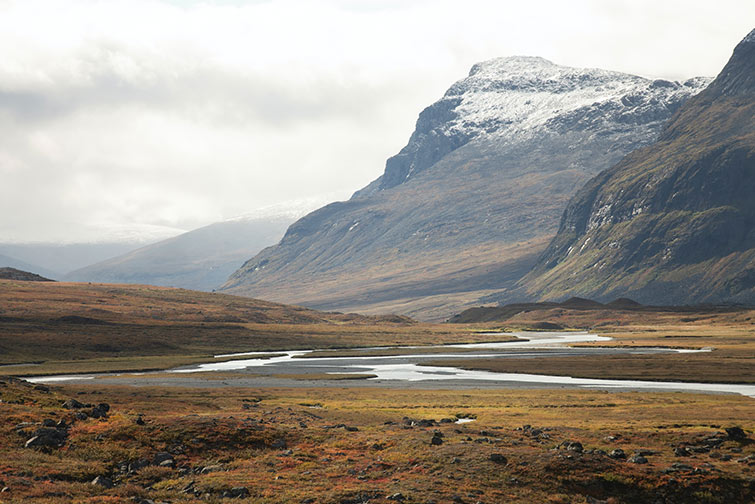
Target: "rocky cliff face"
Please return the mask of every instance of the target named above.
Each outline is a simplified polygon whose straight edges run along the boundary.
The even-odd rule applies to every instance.
[[[557,228],[559,216],[570,196],[590,177],[621,159],[626,153],[655,140],[666,120],[691,96],[703,89],[709,80],[698,78],[683,83],[649,79],[605,70],[567,68],[537,57],[500,58],[473,66],[469,76],[455,83],[440,100],[423,111],[407,146],[387,161],[384,174],[345,202],[334,203],[312,213],[292,225],[280,243],[261,252],[231,276],[224,288],[230,292],[327,309],[400,312],[423,318],[441,319],[496,288],[512,285],[531,266]]]
[[[577,295],[603,300],[625,295],[647,303],[670,304],[725,301],[755,303],[755,129],[755,29],[735,49],[730,61],[707,89],[687,102],[673,117],[655,144],[631,154],[615,166],[591,180],[570,202],[563,216],[559,231],[534,271],[521,284],[531,297],[556,298]]]

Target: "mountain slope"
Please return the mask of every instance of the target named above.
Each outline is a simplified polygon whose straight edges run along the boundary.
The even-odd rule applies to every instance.
[[[25,281],[34,281],[49,282],[54,281],[36,274],[10,267],[0,267],[0,279],[8,280]]]
[[[19,260],[15,258],[0,254],[0,267],[6,267],[24,271],[32,272],[50,278],[57,276],[54,272],[51,271],[36,265],[30,264],[24,261]]]
[[[621,159],[627,152],[653,141],[666,120],[689,97],[705,87],[706,79],[695,79],[682,83],[659,81],[604,70],[564,68],[538,57],[500,58],[473,66],[469,76],[455,83],[440,100],[423,111],[407,146],[387,161],[384,174],[345,202],[334,203],[309,214],[292,225],[278,245],[264,250],[235,273],[223,287],[228,292],[320,308],[371,313],[388,310],[426,319],[443,319],[491,290],[512,284],[528,271],[557,228],[558,217],[572,193],[593,175]]]
[[[131,283],[178,287],[199,290],[210,290],[220,285],[250,256],[280,239],[288,226],[293,221],[294,217],[276,216],[230,220],[209,225],[102,262],[73,271],[63,278],[68,281],[86,281],[102,283]]]
[[[535,270],[522,281],[528,295],[546,299],[578,295],[603,300],[620,296],[628,296],[645,303],[668,304],[707,302],[755,302],[755,128],[755,35],[755,29],[735,49],[730,61],[707,89],[686,103],[674,116],[657,142],[628,156],[617,165],[591,180],[572,200],[565,211],[558,233]]]

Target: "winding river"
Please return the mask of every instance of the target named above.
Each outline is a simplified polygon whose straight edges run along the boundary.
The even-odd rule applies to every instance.
[[[327,374],[375,376],[364,380],[350,380],[347,386],[374,386],[452,388],[562,387],[631,390],[655,390],[719,393],[735,393],[755,398],[755,385],[624,380],[589,379],[535,374],[500,373],[421,365],[431,360],[477,358],[525,358],[540,357],[620,354],[642,354],[710,351],[706,350],[682,350],[659,348],[570,347],[569,344],[608,341],[612,339],[585,332],[527,332],[514,334],[522,341],[415,347],[408,347],[409,352],[402,355],[373,355],[393,347],[373,347],[348,350],[349,356],[317,356],[317,351],[303,350],[276,352],[276,356],[269,358],[271,352],[247,352],[214,356],[224,360],[167,370],[174,378],[153,378],[135,373],[126,373],[105,375],[110,383],[121,383],[138,385],[227,386],[346,386],[343,381],[286,379],[279,376]],[[87,381],[104,375],[71,375],[29,378],[34,382]],[[209,371],[233,371],[235,375],[226,380],[204,380],[201,373]],[[501,336],[505,333],[488,333],[490,337]]]

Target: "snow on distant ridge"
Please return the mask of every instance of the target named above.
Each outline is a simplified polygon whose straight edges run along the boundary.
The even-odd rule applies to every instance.
[[[454,83],[440,99],[422,111],[407,145],[397,154],[388,159],[382,176],[354,194],[353,198],[362,198],[404,183],[435,164],[451,152],[471,142],[490,142],[510,145],[549,141],[569,133],[599,133],[606,137],[615,135],[618,141],[626,141],[630,132],[636,146],[652,141],[670,116],[685,100],[703,90],[713,80],[706,77],[692,78],[682,83],[660,79],[655,80],[620,72],[591,68],[576,68],[558,65],[541,57],[514,56],[493,59],[473,65],[468,76]]]
[[[697,93],[710,83],[710,78],[694,78],[683,83],[649,79],[624,73],[594,68],[584,69],[558,65],[541,57],[514,56],[489,60],[473,66],[468,77],[457,82],[448,90],[442,100],[461,100],[455,108],[456,118],[445,125],[445,134],[472,137],[495,131],[496,135],[509,136],[532,133],[545,127],[552,119],[586,107],[596,106],[609,102],[615,102],[625,109],[651,104],[656,107],[659,102],[679,102],[679,97]],[[637,100],[625,99],[636,95]]]
[[[328,194],[286,201],[279,203],[258,208],[250,212],[225,220],[228,222],[247,221],[263,219],[282,218],[294,220],[300,218],[317,209],[325,205],[342,197],[344,195]]]

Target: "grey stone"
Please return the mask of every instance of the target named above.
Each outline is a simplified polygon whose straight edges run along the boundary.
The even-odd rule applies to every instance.
[[[115,486],[113,482],[113,481],[106,477],[102,476],[97,476],[91,483],[93,486],[97,486],[109,489],[114,487]]]

